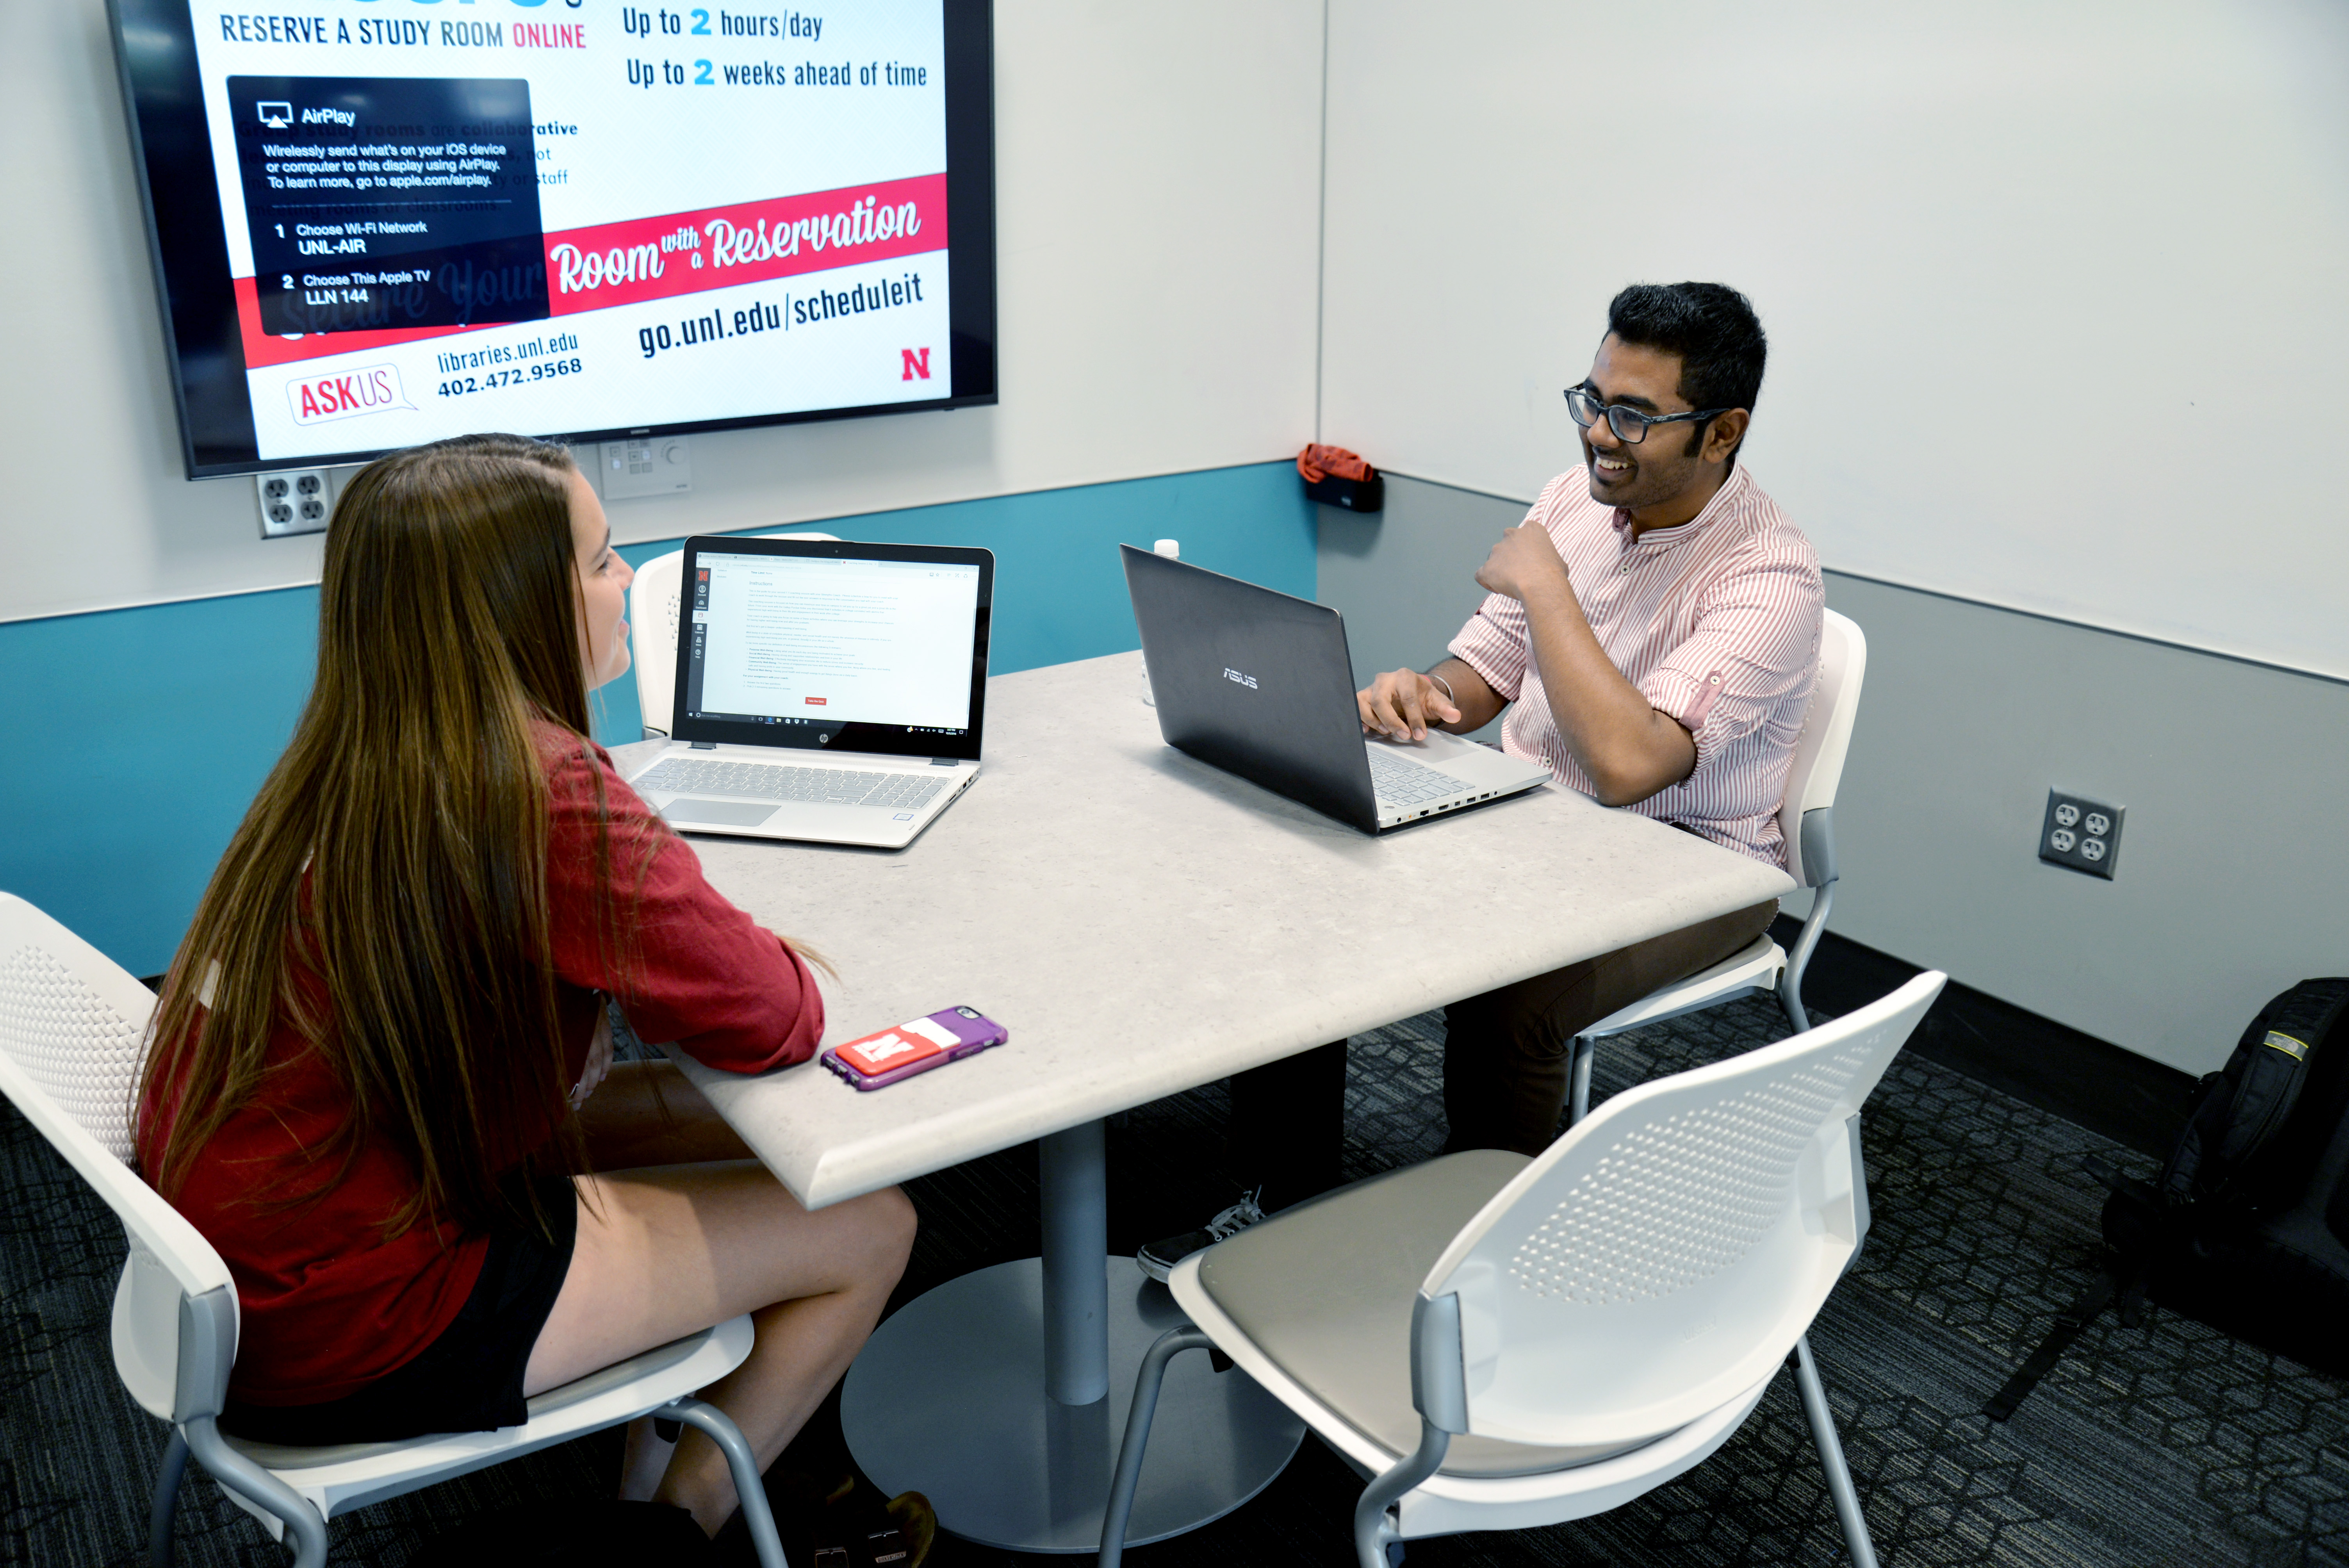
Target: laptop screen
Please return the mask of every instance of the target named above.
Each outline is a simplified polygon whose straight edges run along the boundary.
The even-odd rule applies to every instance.
[[[689,543],[681,591],[676,735],[680,738],[950,757],[978,757],[992,561],[987,552],[844,542],[705,539]]]

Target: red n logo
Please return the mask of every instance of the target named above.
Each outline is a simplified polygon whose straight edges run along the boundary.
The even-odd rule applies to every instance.
[[[901,380],[909,381],[916,378],[930,379],[930,372],[928,365],[930,349],[926,346],[917,351],[914,349],[901,349],[902,366]]]

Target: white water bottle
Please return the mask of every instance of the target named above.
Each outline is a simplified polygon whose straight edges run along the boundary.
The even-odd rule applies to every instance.
[[[1174,539],[1161,539],[1154,542],[1153,549],[1154,554],[1173,560],[1179,560],[1179,542]],[[1145,705],[1154,707],[1154,700],[1145,659],[1141,689],[1141,698]]]

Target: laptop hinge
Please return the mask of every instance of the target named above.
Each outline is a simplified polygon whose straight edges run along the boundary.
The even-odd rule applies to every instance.
[[[934,758],[931,762],[931,766],[946,767],[949,768],[958,766],[958,759],[954,758]]]
[[[691,742],[688,744],[690,749],[715,749],[718,743],[712,742]]]

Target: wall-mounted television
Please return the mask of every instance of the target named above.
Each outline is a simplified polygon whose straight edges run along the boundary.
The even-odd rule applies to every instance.
[[[498,428],[585,440],[993,403],[997,391],[990,0],[713,1],[707,5],[588,0],[109,0],[191,479],[351,461],[449,434]]]

